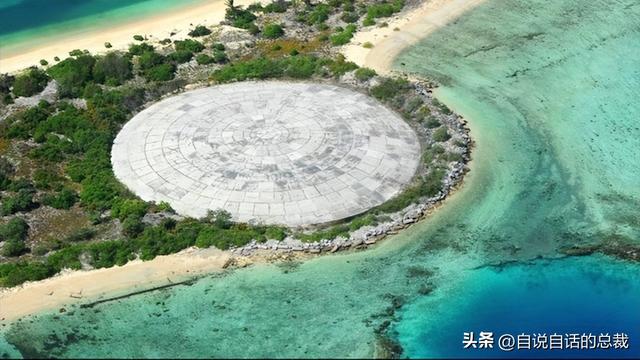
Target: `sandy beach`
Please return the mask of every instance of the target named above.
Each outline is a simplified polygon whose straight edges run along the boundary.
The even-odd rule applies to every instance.
[[[42,45],[17,52],[9,51],[0,51],[0,72],[15,72],[33,65],[38,65],[42,58],[53,64],[55,55],[62,59],[67,57],[69,52],[75,49],[86,49],[93,53],[102,53],[108,50],[104,45],[108,41],[113,47],[109,50],[120,49],[126,49],[128,45],[135,42],[132,37],[137,34],[146,36],[153,41],[158,41],[167,38],[178,40],[188,36],[188,31],[198,24],[207,25],[216,25],[224,19],[225,11],[224,0],[212,0],[207,2],[186,7],[167,13],[156,15],[143,20],[134,21],[118,25],[110,29],[99,29],[67,36],[63,35]],[[247,6],[255,1],[252,0],[236,0],[234,4]],[[176,35],[170,36],[173,31]]]
[[[213,248],[207,249],[200,249],[190,248],[176,254],[165,256],[160,256],[150,261],[135,260],[124,265],[110,268],[85,271],[70,271],[42,281],[27,283],[17,287],[0,291],[0,323],[6,323],[38,311],[51,310],[74,303],[81,303],[108,298],[188,280],[195,277],[222,270],[231,257],[231,253]]]
[[[187,249],[177,254],[162,256],[147,262],[137,260],[120,267],[86,271],[70,271],[42,281],[28,283],[11,289],[0,290],[0,323],[5,324],[30,314],[45,310],[54,310],[72,303],[84,303],[166,285],[190,279],[197,276],[222,270],[232,257],[231,253],[215,249]],[[393,59],[404,49],[471,8],[479,4],[483,0],[432,0],[413,10],[402,13],[389,21],[389,27],[372,29],[356,34],[352,44],[344,47],[343,52],[347,58],[361,66],[371,67],[380,73],[390,73]],[[140,23],[132,24],[104,33],[66,40],[59,43],[0,60],[0,68],[4,71],[18,70],[41,59],[63,54],[75,48],[104,51],[103,43],[108,40],[116,47],[126,47],[131,41],[132,34],[141,33],[159,38],[163,38],[175,29],[182,30],[174,37],[185,35],[191,24],[216,24],[224,17],[224,6],[221,0],[216,2]],[[370,42],[375,46],[371,49],[362,48],[364,42]],[[243,0],[235,3],[248,4],[253,0]]]
[[[345,45],[342,52],[347,59],[359,65],[371,68],[382,74],[387,74],[391,72],[392,63],[402,50],[414,44],[432,32],[452,21],[467,11],[480,4],[485,0],[428,0],[419,7],[408,12],[403,12],[393,17],[388,23],[388,27],[374,27],[357,33],[349,44]],[[364,48],[362,45],[368,42],[372,44],[373,48]]]

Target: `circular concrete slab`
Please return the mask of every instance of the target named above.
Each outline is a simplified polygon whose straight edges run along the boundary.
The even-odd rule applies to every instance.
[[[415,133],[403,120],[373,99],[354,91],[335,86],[306,83],[262,82],[244,82],[189,91],[156,103],[140,113],[127,123],[114,141],[112,159],[115,175],[136,194],[148,201],[167,201],[178,213],[195,217],[205,216],[207,210],[226,209],[238,221],[255,221],[293,226],[323,223],[355,215],[382,203],[399,192],[414,176],[420,157],[420,147]]]

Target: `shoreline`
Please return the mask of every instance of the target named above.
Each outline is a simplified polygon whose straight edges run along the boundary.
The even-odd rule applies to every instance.
[[[212,26],[224,20],[226,6],[223,0],[216,0],[209,2],[190,5],[168,12],[162,12],[143,19],[126,21],[109,29],[92,29],[86,32],[74,32],[51,39],[47,39],[44,44],[35,44],[12,51],[5,57],[0,47],[0,73],[16,73],[30,66],[39,66],[40,59],[45,59],[51,64],[55,64],[54,57],[66,58],[69,52],[75,49],[88,50],[94,54],[99,54],[109,51],[126,49],[128,45],[137,42],[133,39],[133,35],[138,34],[148,37],[154,42],[167,38],[174,40],[181,40],[187,37],[187,33],[190,29],[199,24]],[[251,4],[253,0],[236,0],[236,5],[245,6]],[[108,49],[104,46],[105,42],[111,43],[112,47]],[[172,31],[176,34],[171,36]]]
[[[417,7],[393,16],[386,27],[373,27],[355,34],[351,42],[343,47],[342,52],[346,59],[364,67],[368,67],[383,75],[393,73],[392,65],[394,60],[403,50],[419,41],[441,27],[487,0],[428,0]],[[370,48],[362,47],[367,41],[374,46]]]
[[[205,249],[190,248],[176,254],[161,256],[146,262],[138,260],[130,262],[122,266],[88,271],[84,270],[64,272],[48,279],[26,283],[17,287],[0,290],[0,324],[5,325],[31,314],[89,301],[94,302],[190,280],[205,275],[222,271],[230,265],[241,267],[256,262],[265,262],[289,253],[267,250],[266,254],[261,251],[248,257],[238,256],[231,251],[224,251],[213,248]],[[484,0],[455,0],[449,4],[446,0],[435,0],[423,4],[416,8],[405,11],[389,22],[389,28],[375,28],[355,35],[354,44],[343,47],[342,52],[347,58],[361,66],[370,67],[381,73],[390,73],[393,58],[404,49],[419,40],[415,34],[416,29],[429,28],[431,32],[437,28],[431,17],[444,12],[450,16],[438,26],[444,25],[454,17],[450,14],[458,15],[469,9],[471,4],[475,5]],[[448,194],[426,209],[421,219],[439,208],[448,197],[461,187],[461,180],[449,189]],[[407,38],[403,28],[399,31],[390,30],[396,26],[406,26],[410,28],[409,37],[413,42],[398,40]],[[375,44],[373,49],[364,49],[357,41],[369,41]],[[380,36],[383,31],[389,31],[392,36]],[[395,233],[391,232],[380,236],[378,240]],[[424,18],[423,15],[432,11],[437,12]],[[94,46],[105,50],[101,42]],[[378,56],[381,51],[387,56]],[[225,6],[221,1],[217,6]],[[127,40],[133,36],[128,33]],[[468,4],[460,9],[461,4]],[[194,24],[198,21],[191,20]]]

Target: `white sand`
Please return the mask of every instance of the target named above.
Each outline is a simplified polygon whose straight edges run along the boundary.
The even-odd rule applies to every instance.
[[[354,62],[359,65],[371,68],[382,74],[388,74],[392,71],[391,67],[394,59],[406,48],[414,44],[432,32],[443,26],[484,1],[485,0],[428,0],[424,4],[408,13],[403,13],[387,21],[388,27],[374,27],[357,33],[349,44],[345,45],[342,52],[348,60]],[[362,47],[366,42],[370,42],[374,47],[369,49]],[[379,24],[384,20],[378,20]]]
[[[133,35],[139,34],[146,36],[151,40],[159,41],[165,38],[170,38],[174,40],[185,38],[189,30],[199,24],[210,26],[216,25],[224,19],[225,7],[223,0],[214,0],[179,9],[169,13],[161,14],[141,20],[129,22],[116,26],[111,29],[103,29],[61,37],[31,49],[27,49],[16,53],[5,51],[0,51],[0,72],[14,72],[33,65],[38,65],[41,59],[45,59],[51,64],[55,64],[54,57],[57,56],[61,59],[68,57],[68,53],[75,49],[88,50],[93,53],[99,53],[107,51],[104,45],[105,42],[110,42],[113,46],[111,50],[118,49],[126,49],[130,43],[134,43]],[[250,5],[254,0],[236,0],[235,5]],[[177,32],[174,36],[170,37],[170,32]]]
[[[197,249],[191,248],[170,256],[159,256],[153,260],[144,262],[139,260],[130,262],[123,266],[87,271],[70,271],[48,279],[24,284],[14,288],[6,289],[0,292],[0,323],[6,323],[36,312],[46,310],[54,310],[73,303],[92,301],[156,287],[187,280],[196,276],[221,271],[231,257],[230,253],[213,248],[209,249]]]

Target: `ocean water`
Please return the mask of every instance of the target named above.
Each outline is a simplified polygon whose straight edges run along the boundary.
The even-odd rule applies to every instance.
[[[0,0],[0,55],[4,56],[41,44],[45,44],[52,39],[58,37],[79,34],[154,15],[205,0],[99,0]]]
[[[300,264],[261,265],[203,278],[196,282],[88,307],[41,313],[0,329],[0,355],[72,357],[92,356],[225,357],[353,357],[374,356],[382,339],[375,332],[382,327],[405,348],[404,356],[482,357],[487,356],[559,356],[640,357],[640,265],[603,256],[561,258],[556,250],[565,245],[618,241],[640,242],[640,125],[637,118],[640,113],[640,5],[637,1],[517,0],[490,0],[408,50],[398,59],[395,67],[438,79],[443,85],[436,95],[468,118],[476,144],[471,169],[462,188],[428,219],[368,251],[322,257]],[[629,334],[630,350],[586,353],[468,351],[461,349],[464,331],[506,333],[623,332]]]

